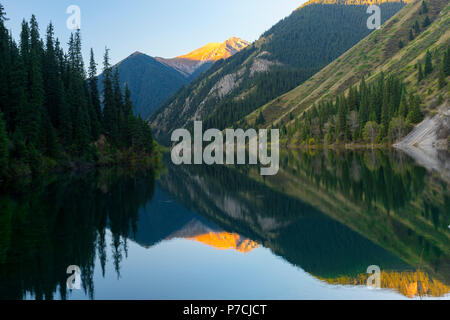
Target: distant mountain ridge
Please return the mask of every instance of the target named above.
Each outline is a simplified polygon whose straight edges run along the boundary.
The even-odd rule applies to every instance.
[[[217,60],[226,59],[230,57],[250,44],[249,43],[236,37],[233,37],[222,43],[211,43],[186,55],[171,59],[166,59],[158,57],[153,57],[137,51],[115,65],[113,68],[118,68],[120,84],[123,89],[127,83],[132,93],[132,99],[135,109],[135,113],[139,115],[143,118],[146,118],[163,103],[168,98],[175,93],[182,87],[210,68]],[[103,75],[99,76],[99,85],[101,91]]]
[[[221,59],[227,59],[243,49],[250,45],[250,43],[237,37],[232,37],[222,43],[210,43],[185,55],[180,56],[170,59],[156,57],[157,60],[189,76],[193,75],[200,68],[206,64],[211,65],[215,62]]]

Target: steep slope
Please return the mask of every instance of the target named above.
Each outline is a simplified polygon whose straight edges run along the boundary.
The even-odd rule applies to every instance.
[[[132,98],[135,108],[135,113],[140,115],[145,118],[171,95],[188,82],[187,78],[182,74],[176,70],[166,65],[161,63],[154,58],[139,52],[136,52],[114,66],[119,70],[121,88],[127,83],[132,93]],[[100,91],[102,89],[102,81],[103,77],[102,74],[99,78]]]
[[[404,83],[407,94],[412,93],[420,97],[422,110],[429,113],[435,112],[438,107],[448,105],[448,86],[440,87],[438,78],[444,54],[450,44],[450,22],[448,1],[442,0],[427,0],[428,13],[423,13],[421,0],[407,6],[385,24],[381,29],[374,32],[298,87],[266,104],[245,118],[244,123],[253,124],[262,113],[264,120],[261,125],[265,127],[273,126],[283,128],[285,141],[290,144],[296,144],[304,142],[301,132],[304,126],[304,115],[308,118],[309,114],[304,112],[323,102],[331,101],[341,94],[348,93],[349,89],[359,83],[364,76],[366,83],[374,83],[383,72],[385,76],[394,75]],[[423,67],[428,50],[430,53],[433,66],[433,71],[422,80],[418,82],[419,64]],[[413,31],[416,20],[420,27],[419,32]],[[426,17],[430,20],[428,25],[424,24]],[[326,122],[323,127],[327,127],[331,123]]]
[[[233,37],[222,43],[210,43],[190,53],[172,59],[156,58],[159,61],[177,70],[191,78],[196,75],[201,74],[197,71],[203,72],[215,62],[221,59],[226,59],[250,45],[250,43],[237,37]]]
[[[119,70],[120,83],[123,88],[127,83],[131,91],[136,113],[145,119],[164,102],[168,98],[182,87],[190,82],[207,70],[219,59],[226,59],[230,57],[247,46],[247,42],[234,36],[223,43],[217,43],[209,44],[189,54],[172,59],[167,59],[156,57],[155,58],[139,52],[134,53],[116,65]],[[102,90],[102,76],[100,76],[99,86]]]
[[[187,127],[191,124],[193,119],[202,119],[206,127],[224,128],[251,112],[256,108],[298,85],[339,56],[371,32],[365,24],[369,16],[366,12],[367,7],[360,5],[334,5],[311,4],[295,11],[262,35],[259,40],[226,61],[220,61],[191,84],[179,92],[164,104],[161,109],[149,118],[157,138],[164,143],[168,142],[170,133],[176,128]],[[389,18],[405,4],[396,2],[381,4],[383,22]]]

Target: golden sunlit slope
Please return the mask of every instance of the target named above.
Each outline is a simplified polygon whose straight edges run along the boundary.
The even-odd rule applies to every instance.
[[[244,40],[240,39],[236,37],[233,37],[222,43],[210,43],[188,54],[181,56],[176,58],[182,59],[186,59],[200,61],[215,61],[228,58],[246,47],[251,44]]]
[[[226,59],[250,45],[250,43],[237,37],[233,37],[222,43],[210,43],[185,55],[179,56],[172,59],[157,58],[157,60],[177,70],[186,75],[191,75],[201,67],[207,64],[211,64],[221,59]]]
[[[193,237],[187,239],[197,241],[213,247],[219,250],[226,250],[233,249],[238,251],[242,253],[246,253],[258,247],[257,243],[251,240],[243,238],[237,234],[224,232],[210,232]]]
[[[392,289],[410,298],[427,296],[430,297],[442,297],[450,293],[450,287],[437,280],[430,277],[427,273],[420,271],[413,272],[409,271],[398,272],[396,271],[382,271],[380,275],[381,288],[386,289]],[[355,278],[349,277],[342,277],[331,279],[326,279],[318,278],[321,280],[329,284],[338,285],[366,285],[369,274],[362,274]]]
[[[268,128],[272,125],[280,127],[284,125],[288,127],[296,121],[302,114],[306,110],[323,99],[327,100],[333,99],[361,81],[364,76],[369,83],[381,73],[393,73],[405,82],[408,91],[418,93],[421,97],[425,107],[429,109],[435,108],[435,99],[440,93],[446,98],[445,88],[439,91],[437,81],[437,70],[418,86],[416,64],[424,61],[427,50],[440,53],[450,44],[450,6],[447,0],[428,0],[429,16],[432,22],[426,29],[421,31],[413,40],[409,40],[409,32],[416,21],[422,23],[424,17],[420,11],[422,1],[416,1],[407,5],[388,21],[380,29],[376,30],[338,58],[295,89],[273,100],[256,110],[245,118],[247,124],[254,124],[258,115],[262,112],[265,121],[263,126]],[[401,49],[399,43],[400,39],[404,45]]]

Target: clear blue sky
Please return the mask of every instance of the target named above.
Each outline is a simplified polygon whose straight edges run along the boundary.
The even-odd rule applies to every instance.
[[[70,31],[66,26],[66,21],[70,15],[65,12],[69,5],[78,5],[81,10],[81,28],[83,40],[83,54],[86,62],[90,48],[94,48],[97,62],[101,62],[105,46],[111,49],[112,63],[116,63],[135,51],[140,51],[149,55],[169,58],[187,53],[210,42],[222,42],[233,35],[251,42],[255,40],[265,31],[281,19],[287,16],[307,0],[230,0],[226,1],[214,0],[52,0],[0,0],[5,8],[8,18],[7,27],[13,31],[13,36],[18,39],[22,18],[29,20],[32,13],[36,14],[43,37],[47,25],[51,20],[55,26],[56,35],[62,43],[67,44]]]

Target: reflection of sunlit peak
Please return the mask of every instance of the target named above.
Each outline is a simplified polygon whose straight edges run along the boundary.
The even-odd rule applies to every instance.
[[[426,273],[422,271],[413,272],[409,271],[398,272],[396,271],[382,271],[380,277],[381,283],[381,287],[387,289],[393,289],[405,296],[410,298],[426,296],[437,297],[441,297],[450,293],[450,287],[435,279],[433,279]],[[367,279],[369,275],[365,274],[361,274],[354,278],[352,277],[342,277],[330,279],[320,279],[334,285],[366,285]]]
[[[187,239],[194,240],[206,244],[215,248],[219,250],[225,250],[234,249],[242,253],[246,253],[258,247],[257,243],[251,240],[243,238],[237,234],[224,232],[210,232],[192,237]]]

